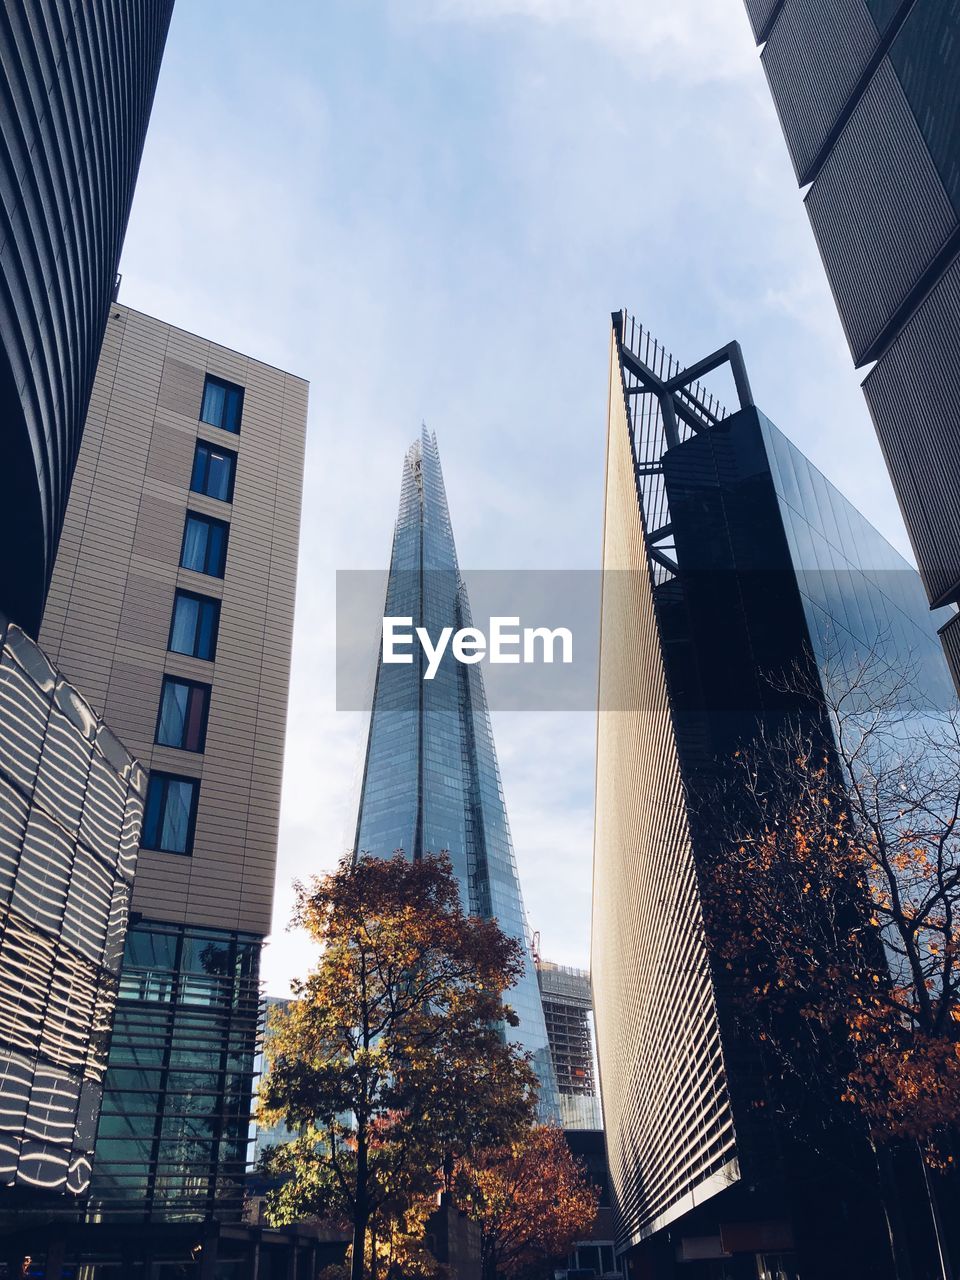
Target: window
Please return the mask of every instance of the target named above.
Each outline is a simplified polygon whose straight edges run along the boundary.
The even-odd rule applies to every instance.
[[[212,660],[215,654],[219,619],[219,601],[179,590],[176,593],[168,646],[169,650],[206,660]]]
[[[201,753],[204,748],[210,691],[209,686],[166,675],[163,682],[160,707],[155,740],[159,744]]]
[[[243,388],[218,378],[207,375],[204,386],[200,417],[201,421],[233,433],[239,433],[241,420],[244,393]]]
[[[199,787],[198,779],[153,772],[150,776],[145,807],[141,847],[178,854],[191,853]]]
[[[229,526],[225,522],[191,512],[187,512],[180,562],[181,567],[219,578],[224,577]]]
[[[220,449],[204,441],[197,441],[191,480],[191,490],[225,502],[232,502],[233,496],[236,455],[226,450]]]

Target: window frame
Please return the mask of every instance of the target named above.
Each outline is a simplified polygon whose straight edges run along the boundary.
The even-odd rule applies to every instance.
[[[151,769],[148,780],[140,848],[148,851],[165,853],[175,856],[192,857],[194,844],[201,780],[194,776],[171,773],[167,771]],[[185,845],[184,850],[164,848],[159,843],[162,835],[167,799],[167,785],[171,782],[189,782],[192,788],[190,810],[188,815]],[[154,780],[161,781],[164,785],[162,807],[158,820],[158,844],[147,844],[147,817],[150,810],[150,798]]]
[[[175,593],[168,636],[167,651],[200,661],[215,662],[219,639],[219,627],[221,615],[221,600],[215,597],[177,587]],[[194,648],[188,652],[173,648],[172,643],[177,620],[177,606],[181,598],[196,600],[200,606],[211,605],[214,612],[214,620],[211,653],[207,656],[203,656],[196,652],[197,639],[200,633],[200,625],[201,609],[197,615],[197,625],[194,632]]]
[[[185,569],[189,572],[199,573],[222,581],[225,576],[225,570],[229,544],[230,522],[192,510],[188,508],[185,514],[184,526],[179,561],[179,567]],[[202,569],[196,569],[184,563],[184,556],[186,548],[189,524],[190,520],[196,520],[208,526],[220,529],[223,533],[222,566],[221,571],[217,573],[206,567]],[[205,563],[209,560],[209,537],[205,549],[204,559]]]
[[[241,431],[243,413],[245,398],[245,387],[214,374],[206,373],[205,375],[198,421],[233,435],[239,435]],[[239,399],[236,427],[225,426],[222,422],[214,422],[203,416],[204,406],[207,396],[207,390],[210,385],[224,390],[224,408],[226,408],[227,397],[234,393],[238,393]]]
[[[203,754],[205,747],[212,690],[212,686],[208,683],[187,678],[166,671],[163,675],[154,739],[155,745],[188,752],[192,754]],[[163,718],[165,694],[168,684],[178,684],[186,686],[190,691],[199,690],[205,694],[200,731],[200,746],[192,747],[160,741],[159,734]]]
[[[234,495],[237,469],[238,454],[232,450],[224,448],[201,437],[196,437],[194,457],[191,469],[189,492],[196,493],[215,501],[232,504]],[[198,461],[201,450],[207,450],[207,455],[203,472],[203,483],[207,485],[210,469],[210,459],[209,455],[211,451],[221,454],[230,459],[230,474],[226,497],[221,498],[209,492],[206,488],[198,489],[194,487]]]

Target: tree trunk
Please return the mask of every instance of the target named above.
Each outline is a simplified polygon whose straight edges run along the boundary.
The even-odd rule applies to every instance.
[[[366,1231],[369,1218],[369,1209],[367,1179],[368,1173],[367,1150],[367,1136],[363,1126],[359,1126],[357,1136],[357,1154],[356,1187],[353,1229],[353,1247],[351,1263],[351,1280],[363,1280],[364,1274]]]
[[[899,1198],[899,1192],[888,1152],[880,1150],[871,1138],[870,1146],[874,1156],[878,1178],[879,1198],[887,1226],[894,1272],[898,1280],[914,1280],[914,1271],[910,1260],[908,1243]]]

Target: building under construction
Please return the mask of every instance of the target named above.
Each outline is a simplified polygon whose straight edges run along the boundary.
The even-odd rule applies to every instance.
[[[602,1120],[594,1063],[592,1024],[592,1000],[589,972],[544,961],[537,958],[537,972],[548,1038],[560,1096],[561,1122],[565,1129],[602,1129]]]

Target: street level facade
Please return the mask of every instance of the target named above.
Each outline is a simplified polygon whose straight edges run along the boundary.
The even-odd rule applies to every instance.
[[[43,645],[65,672],[89,692],[149,772],[132,919],[124,953],[90,1199],[91,1216],[161,1221],[240,1217],[258,1027],[260,949],[271,923],[305,436],[307,386],[301,379],[117,304],[110,316],[41,632]]]
[[[700,803],[736,749],[798,717],[829,748],[831,730],[826,713],[776,680],[800,665],[825,683],[835,668],[875,656],[885,670],[908,676],[910,704],[939,714],[955,706],[952,684],[918,575],[753,404],[745,368],[736,343],[685,370],[627,315],[614,316],[611,355],[596,803],[592,970],[602,1097],[611,1177],[619,1214],[619,1246],[646,1277],[699,1276],[878,1277],[889,1273],[885,1231],[867,1145],[815,1158],[803,1135],[803,1101],[786,1129],[747,1100],[762,1064],[737,1036],[730,1004],[707,952],[698,874],[713,850],[711,816]],[[740,405],[729,414],[698,381],[723,365],[732,371]]]
[[[863,386],[932,608],[960,601],[960,385],[955,364],[960,338],[960,131],[956,87],[960,80],[960,0],[850,0],[842,5],[815,0],[747,0],[747,8],[797,177],[856,365],[869,369]],[[960,688],[960,614],[945,621],[941,637]]]

